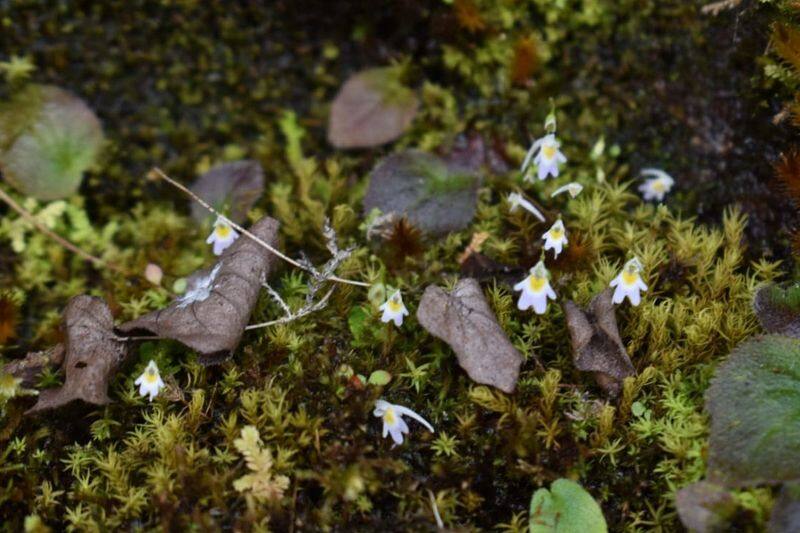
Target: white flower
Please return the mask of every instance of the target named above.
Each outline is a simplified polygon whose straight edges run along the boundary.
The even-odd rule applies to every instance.
[[[151,359],[144,371],[135,381],[135,385],[139,385],[139,392],[140,396],[144,396],[149,395],[149,401],[151,401],[157,396],[159,392],[165,385],[160,376],[158,368],[155,362]]]
[[[556,295],[549,283],[549,273],[541,259],[534,267],[530,269],[530,275],[514,286],[514,291],[522,291],[518,303],[519,310],[525,310],[532,307],[537,314],[542,314],[546,312],[548,298],[555,300]]]
[[[222,254],[224,250],[228,248],[239,236],[239,235],[227,221],[221,217],[218,217],[214,224],[214,228],[206,241],[209,244],[213,244],[213,253],[218,256]]]
[[[184,308],[192,303],[203,301],[209,297],[213,288],[213,283],[222,265],[220,261],[212,270],[208,276],[202,277],[195,280],[190,288],[181,296],[177,298],[178,308]]]
[[[383,423],[382,436],[385,437],[389,434],[396,445],[402,444],[404,440],[403,434],[407,434],[410,430],[402,417],[408,416],[416,420],[427,428],[432,433],[435,431],[431,424],[418,414],[411,409],[398,405],[392,404],[384,400],[380,399],[375,402],[374,416],[382,418]]]
[[[567,191],[573,199],[581,193],[583,189],[582,185],[576,182],[572,182],[568,184],[560,187],[554,191],[551,195],[551,197],[554,197]]]
[[[526,173],[525,179],[529,179],[526,172],[532,160],[537,168],[537,176],[539,180],[544,180],[550,175],[557,178],[559,175],[559,165],[567,161],[566,157],[560,151],[560,143],[552,132],[535,141],[527,153],[525,158],[521,167],[521,172]]]
[[[409,313],[403,302],[401,294],[398,289],[386,302],[381,305],[379,309],[383,311],[381,319],[382,322],[387,323],[392,320],[398,328],[402,325],[404,315],[408,315]]]
[[[515,192],[508,195],[508,201],[511,206],[509,210],[512,212],[515,211],[517,207],[522,207],[531,213],[543,222],[546,220],[540,211],[529,201],[520,194]]]
[[[649,201],[654,199],[660,202],[663,201],[665,194],[669,193],[674,184],[674,179],[662,170],[652,168],[642,169],[640,173],[642,177],[652,176],[639,186],[638,190],[642,193],[644,201]]]
[[[554,250],[554,256],[556,259],[562,251],[563,246],[567,244],[568,242],[564,225],[561,219],[558,219],[551,227],[548,231],[544,233],[542,237],[545,241],[544,246],[544,250],[546,251],[551,249]]]
[[[614,294],[612,300],[614,304],[621,304],[626,296],[634,307],[640,303],[640,291],[647,291],[648,287],[642,280],[640,276],[642,266],[637,257],[634,257],[625,264],[619,275],[610,282],[610,287],[615,287]]]

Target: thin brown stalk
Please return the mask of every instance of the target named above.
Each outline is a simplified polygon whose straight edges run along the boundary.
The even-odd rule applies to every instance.
[[[306,266],[282,253],[260,238],[225,216],[192,191],[167,175],[159,168],[155,166],[154,171],[156,175],[181,191],[209,211],[215,214],[229,225],[261,246],[290,264],[305,271],[310,271]],[[370,287],[369,283],[345,279],[332,275],[326,279],[342,283],[364,287]]]
[[[58,235],[36,219],[34,215],[21,206],[9,195],[0,187],[0,198],[23,218],[32,225],[39,231],[68,250],[88,261],[99,268],[105,268],[125,276],[130,276],[131,274],[115,264],[110,263],[88,253],[69,241]]]

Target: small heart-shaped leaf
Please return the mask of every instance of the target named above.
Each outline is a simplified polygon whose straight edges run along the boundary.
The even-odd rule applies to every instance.
[[[416,115],[418,108],[418,100],[414,92],[402,83],[404,65],[367,69],[350,77],[342,87],[332,103],[328,129],[328,139],[336,148],[356,148],[378,146],[394,140],[406,131]]]
[[[576,482],[562,478],[553,482],[549,491],[544,488],[537,490],[533,495],[530,506],[529,527],[530,533],[607,533],[607,526],[600,507],[590,494]]]
[[[18,97],[0,111],[0,168],[6,181],[21,192],[42,200],[52,200],[72,195],[81,184],[84,172],[95,163],[104,143],[104,138],[100,122],[90,108],[80,99],[72,94],[57,87],[32,85],[25,89],[24,94]],[[25,112],[14,108],[24,102]]]
[[[191,187],[191,190],[219,211],[227,213],[229,218],[240,224],[246,220],[247,213],[261,197],[264,191],[264,172],[260,163],[253,160],[242,160],[217,165],[200,176]],[[198,223],[214,216],[198,203],[193,203],[191,209],[192,216]]]
[[[394,213],[398,219],[405,216],[412,225],[429,234],[438,235],[462,229],[468,225],[474,216],[477,200],[477,190],[480,184],[480,177],[467,168],[446,162],[436,156],[417,150],[411,150],[390,155],[379,162],[371,174],[369,187],[364,200],[364,207],[367,214],[376,208],[385,214]]]

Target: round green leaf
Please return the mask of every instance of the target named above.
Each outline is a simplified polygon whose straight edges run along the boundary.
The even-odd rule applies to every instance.
[[[81,184],[84,172],[94,164],[104,143],[103,132],[99,121],[93,112],[82,100],[68,92],[53,86],[32,86],[24,91],[27,95],[20,96],[3,108],[0,118],[0,128],[4,130],[0,135],[4,145],[0,154],[0,168],[6,181],[24,194],[43,200],[52,200],[72,195]],[[25,102],[25,113],[13,108],[16,103]],[[24,115],[26,122],[22,124],[15,122],[16,117]]]
[[[713,481],[732,487],[800,480],[800,340],[777,335],[768,335],[741,343],[717,370],[707,393],[706,406],[711,416],[711,429],[709,453],[709,478]]]
[[[372,385],[381,386],[385,386],[390,382],[392,377],[390,373],[384,370],[377,370],[372,372],[369,378],[368,383]]]
[[[559,479],[552,483],[550,490],[543,488],[536,491],[532,498],[530,506],[529,529],[531,533],[607,533],[607,526],[600,507],[590,494],[577,483],[567,479]]]
[[[400,217],[406,216],[411,224],[430,235],[440,235],[460,230],[467,226],[474,216],[477,200],[477,192],[481,179],[471,169],[418,150],[409,150],[393,154],[381,160],[371,173],[369,186],[364,199],[364,208],[367,213],[376,208],[385,214],[393,213]]]

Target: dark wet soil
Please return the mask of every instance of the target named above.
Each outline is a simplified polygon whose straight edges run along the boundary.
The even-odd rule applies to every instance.
[[[641,67],[655,76],[632,75],[619,81],[629,94],[638,94],[640,105],[621,126],[621,140],[633,148],[627,152],[633,169],[654,165],[668,171],[677,179],[676,195],[669,203],[705,223],[718,223],[726,206],[738,204],[749,218],[746,234],[750,257],[770,256],[783,259],[791,257],[787,234],[798,222],[798,212],[775,182],[772,165],[796,136],[790,125],[772,123],[786,102],[786,95],[775,88],[765,88],[761,68],[755,59],[766,51],[769,39],[768,14],[749,7],[743,10],[727,12],[715,18],[700,32],[676,28],[676,33],[655,48],[647,40],[620,44],[640,51]]]

